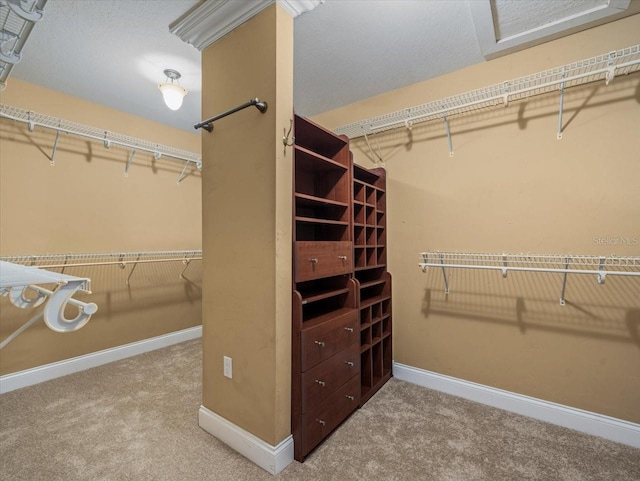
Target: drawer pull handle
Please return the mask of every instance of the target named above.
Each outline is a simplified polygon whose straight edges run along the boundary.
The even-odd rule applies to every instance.
[[[345,365],[346,364],[350,367],[354,367],[354,362],[349,361],[345,361]]]
[[[354,332],[354,328],[350,327],[345,327],[344,330],[349,332],[352,333]]]
[[[318,258],[310,258],[309,261],[310,262],[313,264],[317,264],[318,262]]]
[[[347,256],[342,255],[337,257],[339,258],[339,259],[343,261],[343,262],[347,260]]]
[[[327,423],[325,421],[320,419],[316,419],[317,422],[323,426]]]
[[[350,395],[346,395],[345,397],[351,401],[354,401],[355,399],[355,397]]]
[[[321,387],[323,387],[327,384],[324,381],[320,380],[315,380],[315,382]]]
[[[325,347],[325,342],[321,341],[317,341],[317,340],[313,342],[321,348]]]

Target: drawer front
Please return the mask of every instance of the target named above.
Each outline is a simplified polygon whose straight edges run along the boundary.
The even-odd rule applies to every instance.
[[[358,317],[358,311],[354,309],[340,316],[329,320],[311,328],[302,330],[301,335],[301,371],[304,372],[308,370],[359,340]]]
[[[359,405],[360,393],[360,376],[355,376],[336,391],[318,406],[302,416],[302,426],[303,450],[306,455],[309,452],[336,427]]]
[[[353,343],[351,346],[319,364],[302,375],[302,413],[306,412],[328,398],[338,388],[354,376],[360,372],[360,347],[358,343]]]
[[[329,242],[300,241],[295,243],[295,281],[300,282],[327,277],[350,273],[353,269],[352,248],[352,243],[343,241]]]

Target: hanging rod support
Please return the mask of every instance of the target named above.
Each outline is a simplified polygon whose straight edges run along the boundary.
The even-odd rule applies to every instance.
[[[58,143],[60,135],[60,130],[58,130],[56,136],[53,147],[52,154],[50,158],[50,164],[51,166],[55,166],[55,158],[57,150]]]
[[[563,281],[560,299],[560,305],[563,306],[565,305],[565,293],[568,270],[569,262],[569,257],[567,257],[564,264],[565,268],[565,271],[563,275]]]
[[[136,151],[137,150],[133,149],[130,154],[125,168],[125,172],[124,173],[125,177],[128,177],[129,170],[136,152]]]
[[[445,268],[444,265],[444,257],[442,253],[440,256],[440,258],[442,266],[442,270],[445,286],[445,294],[449,294],[449,286]]]
[[[259,100],[258,98],[254,98],[248,102],[222,113],[194,125],[194,129],[203,128],[209,132],[213,132],[213,122],[239,111],[249,107],[254,106],[262,113],[264,113],[267,111],[268,107],[267,103]]]
[[[562,132],[563,128],[562,123],[563,111],[564,89],[565,84],[563,81],[560,85],[560,95],[559,112],[558,123],[557,136],[557,140],[561,140],[562,138]]]
[[[447,115],[445,112],[444,117],[445,128],[447,135],[449,150],[449,156],[453,158],[454,155],[451,136]]]

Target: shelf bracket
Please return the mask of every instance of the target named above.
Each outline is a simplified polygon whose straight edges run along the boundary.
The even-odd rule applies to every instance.
[[[141,254],[138,254],[137,258],[127,278],[126,283],[128,285],[130,285],[130,280],[132,276],[134,271],[138,264],[138,262],[140,259]]]
[[[557,136],[557,140],[561,140],[562,139],[563,127],[562,123],[563,113],[564,87],[565,83],[564,84],[564,80],[560,85],[560,93],[559,112],[558,121]],[[563,77],[564,79],[564,75],[563,73]]]
[[[453,158],[454,155],[450,130],[447,114],[446,113],[443,115],[444,119],[445,128],[447,136],[449,149],[449,156]]]
[[[504,278],[507,278],[507,272],[508,274],[507,265],[507,256],[505,255],[503,255],[503,266],[501,270],[503,279]]]
[[[605,85],[609,85],[610,82],[614,80],[616,67],[614,63],[616,57],[616,53],[617,52],[613,51],[609,53],[607,65],[607,71],[605,75]]]
[[[378,152],[376,153],[373,149],[369,141],[367,133],[363,130],[364,134],[365,140],[370,151],[372,157],[377,158],[377,161],[374,161],[374,163],[379,163],[383,164],[384,162],[381,155],[379,144],[377,141],[377,136],[376,139],[376,143],[378,148]]]
[[[53,147],[52,154],[50,158],[50,164],[51,166],[55,166],[55,158],[57,150],[59,138],[60,136],[60,130],[58,130],[56,136]]]
[[[178,183],[179,185],[186,176],[185,171],[186,173],[187,167],[188,169],[189,162],[185,162],[184,168],[182,170],[177,181],[177,185]]]
[[[561,306],[565,306],[565,294],[568,271],[569,263],[569,258],[568,256],[565,260],[565,271],[563,275],[563,280],[561,293],[560,300],[560,304]]]
[[[444,258],[443,254],[440,254],[440,260],[442,265],[442,269],[443,277],[445,285],[445,294],[449,295],[449,286],[445,268],[444,265]]]
[[[129,170],[136,152],[136,151],[137,150],[133,149],[130,154],[125,168],[124,176],[127,177],[128,177]]]
[[[105,149],[109,149],[110,148],[111,142],[108,138],[109,131],[104,131],[104,140],[103,140]]]

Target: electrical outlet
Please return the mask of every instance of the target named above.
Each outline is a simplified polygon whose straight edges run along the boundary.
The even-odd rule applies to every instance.
[[[225,356],[223,357],[224,363],[224,376],[230,378],[232,378],[232,358]]]

